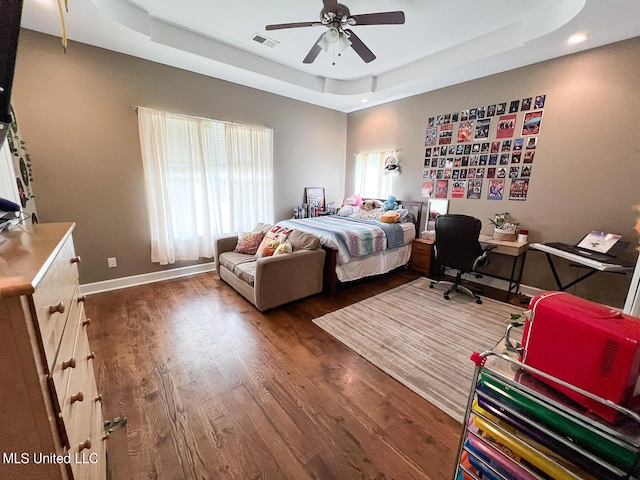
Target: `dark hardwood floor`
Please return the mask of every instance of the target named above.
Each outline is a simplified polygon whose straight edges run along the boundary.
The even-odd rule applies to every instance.
[[[419,274],[403,269],[382,277],[340,286],[334,298],[321,294],[262,314],[213,273],[91,295],[85,308],[92,321],[89,331],[99,388],[105,399],[103,409],[106,418],[127,417],[127,423],[113,432],[107,442],[109,479],[324,479],[452,479],[462,426],[311,323],[314,318],[417,278]]]

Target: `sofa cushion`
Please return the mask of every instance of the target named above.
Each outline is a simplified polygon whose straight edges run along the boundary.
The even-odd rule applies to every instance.
[[[219,263],[230,271],[236,274],[236,266],[251,262],[255,262],[255,256],[250,254],[246,254],[234,252],[225,252],[220,254],[219,259]]]
[[[255,279],[257,263],[254,261],[240,264],[236,266],[235,273],[238,278],[245,282],[253,287],[255,283]]]
[[[312,250],[316,249],[320,247],[320,239],[313,234],[294,229],[290,232],[287,240],[291,244],[293,251],[301,249],[305,249]]]

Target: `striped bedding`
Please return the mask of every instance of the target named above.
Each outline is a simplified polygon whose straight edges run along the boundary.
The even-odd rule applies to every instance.
[[[404,243],[404,236],[402,227],[397,224],[388,224],[383,222],[332,215],[312,218],[283,220],[277,224],[286,228],[296,229],[311,233],[319,237],[323,246],[338,250],[337,264],[339,265],[349,262],[350,258],[364,256],[374,252],[401,247]]]

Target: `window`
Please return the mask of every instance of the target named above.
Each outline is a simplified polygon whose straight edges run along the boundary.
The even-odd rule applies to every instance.
[[[355,193],[367,198],[387,198],[392,191],[392,175],[384,175],[385,169],[385,159],[395,153],[392,151],[377,152],[360,154],[356,154],[355,165]]]
[[[202,257],[213,258],[213,238],[224,233],[252,229],[256,222],[273,222],[273,129],[233,124],[138,107],[138,120],[150,223],[152,247],[151,260],[164,265],[180,260],[194,260]]]

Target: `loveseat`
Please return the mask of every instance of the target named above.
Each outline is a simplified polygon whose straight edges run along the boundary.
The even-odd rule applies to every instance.
[[[292,301],[297,300],[321,292],[323,288],[323,271],[325,252],[321,247],[317,236],[293,229],[288,235],[286,241],[291,247],[291,252],[257,258],[256,254],[235,251],[240,243],[238,234],[219,237],[215,239],[215,263],[218,276],[248,300],[260,311],[265,311]],[[271,229],[271,225],[259,224],[253,232],[261,231],[266,234]]]

